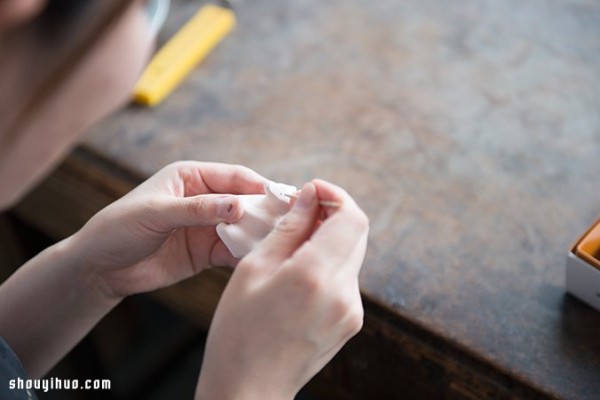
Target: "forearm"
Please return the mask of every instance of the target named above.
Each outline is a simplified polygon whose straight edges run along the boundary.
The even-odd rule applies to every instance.
[[[237,372],[221,371],[215,375],[211,370],[211,366],[203,363],[201,372],[196,389],[194,400],[211,400],[215,399],[224,400],[259,400],[263,399],[278,400],[291,400],[295,398],[295,393],[291,393],[286,395],[282,394],[280,388],[276,387],[269,382],[262,382],[258,379],[254,380],[242,380]],[[248,375],[252,375],[251,371]]]
[[[90,273],[89,266],[82,265],[73,236],[47,249],[24,265],[4,283],[0,286],[0,334],[11,346],[20,359],[31,377],[41,377],[81,340],[102,317],[106,314],[118,303],[118,299],[109,299],[97,285],[94,274]]]

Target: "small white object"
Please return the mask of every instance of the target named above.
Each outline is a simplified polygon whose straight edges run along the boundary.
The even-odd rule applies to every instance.
[[[297,192],[297,188],[286,184],[270,182],[265,185],[265,195],[240,195],[239,197],[243,204],[244,213],[240,220],[232,224],[222,223],[218,224],[216,229],[219,236],[234,257],[241,258],[247,254],[263,239],[269,234],[282,218],[290,209],[290,199],[288,196]]]

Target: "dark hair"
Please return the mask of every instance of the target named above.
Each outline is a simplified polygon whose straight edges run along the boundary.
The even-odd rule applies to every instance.
[[[56,26],[67,21],[71,18],[76,17],[78,13],[85,9],[86,6],[89,6],[90,1],[66,0],[51,0],[46,7],[39,19],[43,20],[47,24],[51,26]]]
[[[26,37],[28,45],[32,47],[33,58],[40,64],[34,66],[36,72],[29,83],[29,89],[24,101],[18,112],[8,124],[8,136],[12,137],[34,112],[48,99],[73,71],[86,54],[94,47],[96,43],[114,24],[135,0],[49,0],[46,8],[35,18],[27,24],[12,31],[7,34],[9,42],[11,37]]]

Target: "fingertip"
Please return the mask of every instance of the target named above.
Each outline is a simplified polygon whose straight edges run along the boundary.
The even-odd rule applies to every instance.
[[[336,192],[342,191],[346,192],[342,188],[328,181],[321,179],[317,178],[312,180],[313,183],[316,187],[319,194],[332,194]]]
[[[243,203],[238,196],[223,196],[217,200],[217,216],[224,222],[228,223],[232,223],[238,221],[242,217],[243,213]]]
[[[338,203],[342,206],[349,204],[356,204],[356,203],[350,194],[343,188],[337,185],[327,181],[320,179],[314,179],[313,182],[315,184],[318,198],[322,201],[327,202],[331,202]],[[329,212],[335,211],[335,209],[330,209]]]
[[[298,198],[295,202],[293,207],[297,209],[309,209],[316,205],[318,200],[317,197],[315,184],[311,182],[307,182],[309,183],[304,184]]]

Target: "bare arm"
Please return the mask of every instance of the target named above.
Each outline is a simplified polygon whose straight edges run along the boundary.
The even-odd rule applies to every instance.
[[[17,354],[31,377],[41,377],[88,333],[95,324],[126,296],[171,285],[195,274],[212,265],[236,265],[236,261],[217,236],[215,226],[221,222],[233,222],[241,217],[243,210],[238,198],[229,194],[261,193],[266,179],[242,166],[187,161],[169,165],[124,197],[96,214],[82,229],[71,237],[47,249],[22,267],[0,287],[0,334]]]
[[[0,287],[0,335],[5,339],[20,358],[29,375],[34,378],[41,377],[77,343],[86,335],[95,324],[120,301],[116,298],[109,298],[100,290],[95,277],[86,273],[82,259],[74,248],[73,239],[69,238],[47,249],[23,266]]]

